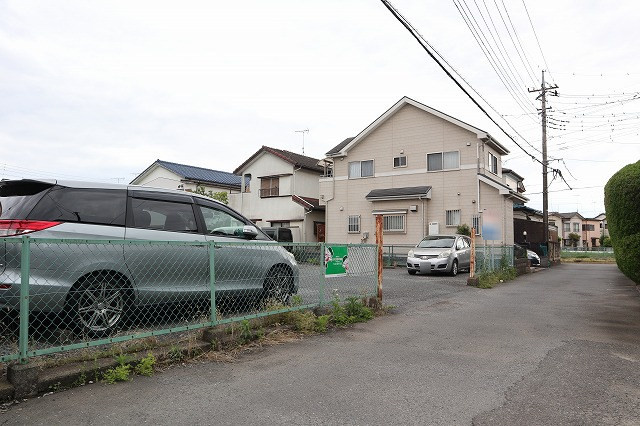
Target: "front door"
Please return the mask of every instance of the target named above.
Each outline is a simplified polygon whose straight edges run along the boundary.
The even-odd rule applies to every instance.
[[[316,233],[318,242],[325,242],[325,223],[317,222],[316,224],[315,222],[316,229]]]

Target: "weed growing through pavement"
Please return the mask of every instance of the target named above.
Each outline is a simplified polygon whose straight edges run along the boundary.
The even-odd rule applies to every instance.
[[[156,362],[156,359],[152,353],[148,352],[147,356],[140,359],[134,370],[137,374],[145,376],[151,376],[154,370],[154,366]]]

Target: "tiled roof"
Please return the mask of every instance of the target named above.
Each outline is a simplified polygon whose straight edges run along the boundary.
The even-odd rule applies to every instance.
[[[161,160],[157,160],[156,163],[161,166],[181,176],[185,179],[205,183],[217,184],[236,187],[239,189],[241,182],[241,176],[235,175],[231,173],[210,169],[182,164],[175,163]]]
[[[325,210],[325,206],[319,204],[319,199],[309,197],[305,197],[294,195],[292,195],[292,200],[305,207],[314,210],[319,210],[323,211]]]
[[[323,173],[324,171],[323,167],[318,165],[319,159],[314,158],[288,151],[265,146],[263,146],[237,168],[234,171],[234,173],[240,173],[242,169],[257,157],[261,152],[268,152],[290,163],[295,167],[300,167],[314,172]]]

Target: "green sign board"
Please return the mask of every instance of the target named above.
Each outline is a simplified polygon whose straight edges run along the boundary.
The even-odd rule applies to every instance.
[[[331,245],[333,246],[326,245],[325,248],[324,260],[325,264],[325,275],[329,277],[332,276],[345,276],[349,268],[348,263],[348,247],[345,245]]]

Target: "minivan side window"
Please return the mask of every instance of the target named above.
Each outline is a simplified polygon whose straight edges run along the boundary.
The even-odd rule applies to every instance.
[[[126,190],[78,188],[54,187],[46,193],[29,214],[27,219],[34,220],[73,222],[92,224],[124,226],[126,209]]]
[[[192,204],[155,200],[132,198],[133,227],[137,228],[168,231],[179,232],[197,232],[197,226]]]
[[[206,228],[206,233],[210,235],[218,235],[222,236],[243,238],[243,228],[246,224],[244,222],[224,211],[201,205],[198,206],[203,216]]]

